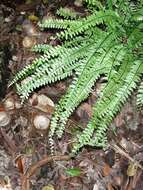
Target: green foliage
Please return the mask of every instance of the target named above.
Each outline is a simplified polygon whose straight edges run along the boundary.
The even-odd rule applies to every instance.
[[[67,175],[73,177],[82,175],[81,174],[81,170],[78,168],[69,168],[65,170],[65,171]]]
[[[142,105],[143,105],[143,81],[140,85],[138,92],[137,98],[137,102],[139,106]]]
[[[108,0],[104,3],[94,0],[86,0],[86,3],[93,6],[91,14],[84,18],[78,18],[74,20],[69,19],[49,19],[38,24],[42,29],[47,28],[63,29],[55,35],[62,40],[62,44],[55,47],[46,44],[42,45],[37,45],[32,50],[43,54],[35,60],[34,60],[32,64],[27,66],[15,76],[11,84],[16,83],[17,89],[23,101],[38,87],[64,79],[70,76],[73,76],[73,80],[66,93],[61,99],[56,107],[54,115],[51,121],[51,126],[49,134],[50,143],[52,143],[52,139],[56,134],[60,139],[63,134],[67,120],[79,104],[88,97],[95,83],[101,76],[105,76],[107,78],[107,82],[100,95],[93,109],[93,115],[91,120],[82,133],[75,138],[75,142],[72,152],[75,154],[79,149],[85,145],[97,146],[104,147],[107,142],[106,132],[112,121],[128,98],[141,82],[143,71],[143,46],[143,32],[142,34],[143,27],[142,6],[139,0],[135,5],[133,2],[125,0]],[[138,91],[137,97],[139,105],[143,105],[143,82]],[[94,6],[97,1],[99,6]]]
[[[57,11],[57,15],[58,15],[65,18],[66,19],[76,19],[77,17],[77,13],[74,11],[68,8],[62,8],[62,7],[58,10]]]
[[[104,9],[104,7],[102,4],[102,1],[98,0],[85,0],[86,4],[87,2],[88,8],[90,11],[97,9],[102,10]]]

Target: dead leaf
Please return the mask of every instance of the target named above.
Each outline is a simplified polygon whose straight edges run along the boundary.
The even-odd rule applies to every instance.
[[[106,176],[110,175],[111,169],[109,165],[107,164],[106,163],[103,169],[103,175]]]

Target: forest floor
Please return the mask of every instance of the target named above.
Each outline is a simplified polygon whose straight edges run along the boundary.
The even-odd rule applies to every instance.
[[[50,0],[46,1],[36,0],[18,1],[2,0],[0,3],[0,74],[0,113],[6,113],[8,117],[4,124],[0,124],[0,190],[84,190],[143,190],[143,135],[143,111],[136,108],[136,100],[134,96],[125,104],[121,112],[114,120],[108,132],[109,145],[105,150],[89,147],[85,147],[79,152],[75,158],[68,157],[72,147],[71,137],[75,135],[80,130],[85,127],[92,115],[92,106],[96,100],[104,80],[98,82],[89,98],[81,104],[70,118],[67,124],[64,136],[61,140],[55,139],[56,156],[51,157],[47,135],[49,130],[43,130],[37,129],[34,125],[34,117],[39,114],[47,115],[50,119],[53,112],[54,106],[62,95],[65,93],[71,79],[59,82],[55,84],[40,88],[32,94],[28,101],[21,105],[19,96],[18,96],[14,87],[8,88],[8,84],[14,75],[26,65],[30,64],[37,55],[29,50],[33,45],[41,43],[49,43],[53,45],[58,43],[50,38],[57,31],[40,31],[36,23],[44,18],[54,17],[56,9],[67,6],[79,11],[84,14],[85,9],[82,4],[78,4],[73,1],[54,1]],[[43,98],[48,97],[53,106],[40,109],[37,104],[37,98],[42,95]]]

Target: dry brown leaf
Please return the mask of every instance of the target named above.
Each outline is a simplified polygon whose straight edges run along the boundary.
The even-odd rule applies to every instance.
[[[103,170],[103,175],[106,176],[110,175],[111,169],[109,165],[107,164],[105,164]]]

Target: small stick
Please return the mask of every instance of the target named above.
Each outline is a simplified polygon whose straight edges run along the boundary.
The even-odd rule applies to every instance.
[[[10,138],[6,133],[5,129],[2,129],[1,127],[0,131],[6,143],[10,149],[11,153],[14,154],[17,150],[17,148],[14,141],[11,139]]]
[[[30,184],[29,186],[30,178],[34,173],[35,173],[37,169],[46,164],[49,162],[56,161],[68,160],[72,158],[69,156],[61,155],[59,156],[47,156],[41,160],[29,167],[25,174],[22,176],[22,190],[29,190]]]
[[[141,164],[138,164],[140,163],[131,157],[130,156],[129,154],[128,154],[124,151],[118,146],[113,142],[110,143],[111,149],[112,147],[115,151],[129,159],[130,161],[136,163],[136,164],[139,168],[143,170],[143,168]]]

